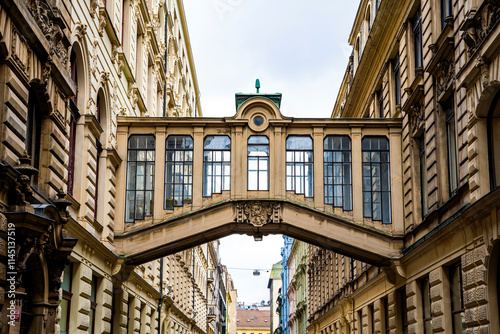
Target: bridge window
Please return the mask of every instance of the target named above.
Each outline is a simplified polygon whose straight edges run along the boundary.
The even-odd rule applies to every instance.
[[[248,139],[248,190],[259,190],[266,191],[268,190],[269,168],[269,139],[265,136],[250,136]]]
[[[184,204],[190,204],[192,200],[193,166],[193,139],[189,136],[169,136],[166,141],[166,159],[165,182],[165,209],[172,209],[176,206],[181,206]]]
[[[134,222],[134,220],[142,220],[147,216],[152,216],[153,212],[153,202],[155,151],[155,138],[151,135],[134,135],[129,138],[128,145],[127,183],[126,186],[126,207],[125,222]]]
[[[204,142],[204,153],[203,176],[204,174],[203,196],[212,196],[213,193],[220,193],[223,191],[230,190],[230,159],[231,141],[228,136],[206,136]]]
[[[362,141],[363,180],[363,207],[364,217],[369,217],[375,220],[381,221],[385,224],[391,224],[390,187],[389,149],[388,139],[384,137],[365,137]]]
[[[286,191],[294,191],[298,194],[303,194],[307,197],[313,197],[313,143],[311,138],[306,136],[289,136],[286,141]]]
[[[352,194],[351,159],[351,142],[349,136],[327,136],[324,141],[324,182],[325,204],[331,204],[335,207],[340,207],[348,211],[352,210]]]

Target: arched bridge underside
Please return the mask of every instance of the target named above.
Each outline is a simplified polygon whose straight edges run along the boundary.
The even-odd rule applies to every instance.
[[[399,259],[403,245],[402,238],[393,236],[378,230],[287,200],[267,200],[227,200],[145,227],[115,236],[117,252],[125,256],[127,265],[136,265],[210,241],[233,234],[263,235],[272,234],[282,234],[335,251],[365,262],[380,266],[389,266],[392,259]]]

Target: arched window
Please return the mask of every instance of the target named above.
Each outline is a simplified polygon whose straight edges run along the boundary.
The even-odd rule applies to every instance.
[[[289,136],[286,141],[286,191],[294,191],[298,194],[303,194],[307,197],[314,197],[313,180],[313,143],[311,138],[307,136]]]
[[[345,210],[352,210],[352,184],[351,161],[351,139],[347,136],[327,136],[324,141],[324,188],[325,204],[331,204],[335,207],[341,207]]]
[[[388,139],[384,137],[365,137],[362,141],[362,158],[363,180],[363,207],[364,217],[368,217],[374,220],[382,221],[385,224],[391,224],[391,218],[390,177],[389,144]]]
[[[490,175],[490,186],[492,190],[500,185],[500,92],[498,92],[493,100],[490,110],[487,117],[487,126],[488,148],[489,163]]]
[[[102,178],[100,175],[105,173],[106,166],[100,163],[100,159],[101,155],[103,151],[103,147],[102,143],[106,140],[107,136],[106,131],[106,112],[104,100],[104,95],[102,90],[99,90],[97,97],[96,106],[96,111],[95,116],[99,124],[103,130],[100,136],[96,137],[96,165],[95,194],[94,198],[95,202],[94,211],[94,219],[98,219],[98,210],[101,209],[98,204],[99,202],[99,194],[104,192],[104,183],[100,182]]]
[[[73,194],[75,163],[76,132],[77,120],[79,116],[78,105],[77,107],[78,99],[78,85],[77,64],[76,60],[77,56],[73,49],[70,56],[70,67],[71,77],[77,88],[76,91],[76,95],[70,99],[70,114],[69,131],[70,129],[69,138],[69,149],[68,156],[69,154],[68,169],[68,177],[67,190],[68,194],[73,195]]]
[[[204,153],[203,176],[203,196],[208,197],[212,196],[213,193],[221,193],[224,191],[230,190],[230,174],[231,152],[231,141],[228,136],[214,135],[205,137],[204,142]]]
[[[248,139],[248,144],[247,148],[248,154],[248,190],[258,190],[267,191],[269,188],[269,140],[266,136],[250,136]]]
[[[136,220],[142,220],[147,216],[152,216],[153,212],[153,203],[154,199],[153,195],[154,185],[155,146],[155,138],[151,135],[132,135],[128,141],[128,152],[126,194],[125,222],[132,223]]]
[[[193,167],[193,139],[189,136],[168,136],[166,143],[166,159],[165,182],[165,209],[172,209],[176,206],[180,206],[191,203],[192,199]]]

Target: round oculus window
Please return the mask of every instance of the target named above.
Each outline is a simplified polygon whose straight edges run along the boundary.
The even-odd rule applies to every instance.
[[[253,121],[256,126],[260,126],[264,123],[264,119],[260,116],[256,116]]]

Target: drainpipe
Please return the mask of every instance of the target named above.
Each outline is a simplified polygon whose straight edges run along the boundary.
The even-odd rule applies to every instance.
[[[168,14],[167,3],[166,0],[164,5],[165,7],[165,49],[164,59],[166,75],[168,75],[168,55],[167,57],[168,51]],[[165,80],[164,85],[163,94],[164,92],[163,111],[163,116],[166,117],[167,115],[166,94],[166,90],[167,80]]]
[[[163,256],[160,260],[160,296],[158,304],[158,333],[161,333],[161,314],[163,295],[163,270],[164,260]]]

